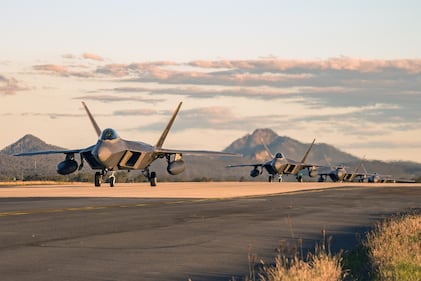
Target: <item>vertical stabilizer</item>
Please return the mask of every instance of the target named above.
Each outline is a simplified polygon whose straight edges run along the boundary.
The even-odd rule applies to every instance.
[[[358,171],[361,167],[363,163],[363,161],[365,157],[365,155],[364,155],[357,166],[355,170],[352,174],[349,180],[351,183],[354,180],[357,175]]]
[[[302,158],[301,163],[305,163],[306,160],[311,149],[315,142],[315,139],[313,139],[313,141],[309,147],[308,148],[305,154],[304,155],[303,160]]]
[[[268,153],[271,158],[274,158],[274,156],[267,145],[266,144],[263,139],[264,138],[260,138],[260,140],[264,147],[267,153]]]
[[[99,137],[101,133],[101,130],[96,122],[94,118],[90,112],[88,108],[84,102],[82,102],[83,106],[85,109],[94,128],[98,136]]]
[[[155,148],[161,148],[168,134],[169,130],[170,130],[177,115],[179,111],[182,104],[182,102],[181,101],[173,114],[166,127],[162,133],[160,137],[155,146]]]

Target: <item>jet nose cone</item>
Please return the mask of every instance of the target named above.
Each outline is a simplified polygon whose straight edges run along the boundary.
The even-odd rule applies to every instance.
[[[99,144],[93,151],[93,156],[101,163],[106,163],[109,158],[110,158],[111,154],[111,150],[106,146],[102,144]]]

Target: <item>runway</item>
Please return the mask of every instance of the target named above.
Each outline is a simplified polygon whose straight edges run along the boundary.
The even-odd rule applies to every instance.
[[[0,187],[0,280],[188,280],[228,280],[233,276],[247,275],[249,247],[258,258],[271,262],[276,254],[274,250],[282,239],[292,243],[298,238],[303,239],[304,247],[311,249],[321,237],[321,230],[326,229],[328,235],[333,235],[332,247],[350,249],[356,244],[356,235],[361,235],[377,220],[395,213],[421,207],[421,184],[389,184],[373,185],[369,184],[293,183],[161,183],[153,189],[147,184],[120,184],[113,188],[105,187],[95,188],[90,184]]]

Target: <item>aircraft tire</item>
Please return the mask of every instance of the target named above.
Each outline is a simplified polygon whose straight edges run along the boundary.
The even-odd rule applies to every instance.
[[[95,175],[95,179],[94,181],[95,187],[100,187],[101,185],[101,174],[100,172],[96,172]]]
[[[271,174],[268,178],[268,182],[272,182],[272,177]]]
[[[157,179],[156,178],[156,172],[151,172],[150,179],[150,186],[156,186]]]
[[[115,177],[110,177],[110,187],[114,187],[115,183]]]

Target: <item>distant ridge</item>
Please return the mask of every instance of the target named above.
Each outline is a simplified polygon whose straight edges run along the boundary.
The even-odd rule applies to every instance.
[[[224,151],[229,152],[239,153],[248,158],[260,161],[270,160],[270,155],[266,150],[262,142],[263,141],[269,148],[272,154],[279,152],[284,153],[287,158],[290,158],[298,161],[301,160],[309,144],[313,140],[309,139],[309,143],[302,143],[289,137],[283,136],[278,136],[273,130],[265,128],[267,129],[255,129],[252,134],[248,134],[243,137],[238,139],[228,146]],[[309,155],[308,162],[328,165],[326,158],[333,164],[348,162],[357,162],[358,158],[347,153],[341,151],[330,145],[317,143],[317,139]]]
[[[59,149],[63,149],[63,148],[56,146],[48,144],[37,137],[30,134],[27,134],[18,140],[14,143],[6,147],[0,151],[0,153],[3,153],[8,155],[12,155],[18,153],[32,151],[46,150]]]

